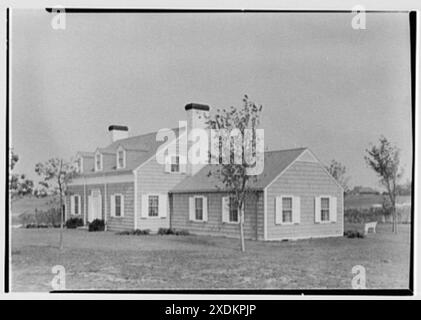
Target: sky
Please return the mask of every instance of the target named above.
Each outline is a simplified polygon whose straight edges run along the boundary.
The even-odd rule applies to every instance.
[[[55,157],[71,158],[79,151],[93,151],[110,143],[107,129],[110,124],[128,125],[131,136],[177,126],[179,120],[186,120],[184,106],[191,102],[208,104],[213,109],[240,105],[245,93],[253,101],[263,106],[261,127],[265,130],[265,146],[270,150],[300,147],[309,147],[324,164],[334,159],[346,165],[351,184],[380,188],[377,177],[364,161],[365,150],[383,135],[399,147],[404,174],[402,183],[411,177],[412,155],[409,28],[408,15],[404,13],[367,13],[365,30],[351,28],[352,13],[208,13],[67,13],[65,30],[56,30],[50,25],[54,15],[43,10],[20,10],[12,11],[11,46],[11,144],[20,159],[14,170],[35,179],[34,164]]]

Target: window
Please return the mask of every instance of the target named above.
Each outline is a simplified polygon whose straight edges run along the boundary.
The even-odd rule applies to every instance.
[[[122,202],[121,195],[115,195],[115,215],[116,217],[120,217],[122,214],[121,206]]]
[[[170,159],[172,159],[171,164],[171,172],[180,172],[180,161],[179,156],[175,156]]]
[[[97,154],[96,152],[95,159],[95,171],[99,171],[102,170],[102,155],[98,152]]]
[[[329,221],[330,212],[329,211],[330,204],[329,203],[329,198],[327,197],[322,197],[321,200],[321,221]]]
[[[148,198],[148,216],[151,217],[158,217],[159,209],[159,196],[157,195],[150,195]]]
[[[117,152],[117,169],[120,169],[125,167],[125,150],[121,148],[119,148]]]
[[[80,215],[79,208],[79,200],[80,202],[79,196],[75,196],[74,199],[74,214],[78,215],[79,213]]]
[[[196,197],[195,200],[195,220],[203,220],[203,198],[201,197]]]
[[[77,161],[77,169],[79,173],[82,173],[83,171],[83,158],[81,157],[79,157]]]
[[[236,201],[235,197],[230,197],[229,200],[229,222],[236,222],[240,221],[237,219],[239,218],[238,214],[238,210]]]
[[[282,222],[285,223],[291,223],[292,221],[292,204],[293,200],[292,197],[282,197]]]
[[[74,215],[80,215],[81,213],[81,197],[78,195],[75,195],[71,196],[71,213]]]

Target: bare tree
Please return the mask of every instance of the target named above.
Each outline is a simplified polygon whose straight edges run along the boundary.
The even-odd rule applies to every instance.
[[[348,183],[350,178],[346,176],[346,166],[341,163],[333,159],[330,163],[329,166],[325,166],[328,171],[335,179],[344,189],[345,193],[349,191],[349,187]]]
[[[61,251],[63,248],[63,236],[64,214],[63,206],[64,200],[62,199],[66,196],[68,183],[70,182],[76,173],[76,167],[71,163],[66,162],[62,159],[56,158],[52,158],[44,163],[40,163],[36,164],[35,169],[36,173],[44,179],[40,183],[44,188],[48,189],[52,196],[58,200],[60,207],[60,236],[59,247]]]
[[[400,153],[398,148],[390,143],[384,136],[380,136],[378,145],[371,145],[370,149],[366,150],[367,154],[365,157],[366,163],[376,172],[380,179],[380,183],[385,187],[390,201],[393,219],[393,225],[392,229],[394,233],[397,233],[397,224],[396,201],[398,182],[402,175],[402,171],[400,168]]]
[[[259,124],[262,106],[250,101],[246,94],[243,99],[243,103],[242,108],[236,108],[232,106],[228,110],[224,109],[217,109],[217,112],[207,120],[208,128],[216,130],[225,130],[228,132],[235,130],[240,133],[243,138],[247,135],[246,131],[252,135],[251,139],[246,139],[238,144],[232,136],[229,137],[227,142],[229,147],[229,160],[226,164],[220,156],[226,146],[220,138],[218,146],[222,152],[218,153],[216,161],[218,165],[213,166],[208,175],[216,177],[223,185],[225,190],[235,202],[231,204],[236,206],[239,217],[239,223],[241,247],[241,251],[245,252],[244,229],[244,206],[245,200],[248,194],[254,191],[250,188],[250,184],[256,177],[248,174],[248,170],[257,164],[249,164],[244,155],[251,153],[255,158],[257,154],[256,149],[257,139],[256,130]],[[240,162],[233,160],[241,158]],[[211,154],[212,157],[216,156]]]

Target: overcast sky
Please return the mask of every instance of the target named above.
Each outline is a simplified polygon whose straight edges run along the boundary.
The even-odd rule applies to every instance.
[[[15,170],[35,178],[34,163],[56,156],[69,158],[79,151],[92,151],[109,143],[107,128],[110,124],[128,125],[131,135],[146,133],[166,127],[176,127],[185,117],[184,105],[190,102],[204,103],[216,108],[240,105],[244,94],[263,106],[262,126],[265,130],[265,144],[270,150],[307,146],[325,163],[335,159],[346,165],[352,184],[378,187],[377,178],[366,165],[363,158],[365,149],[382,134],[401,148],[402,163],[405,168],[404,182],[411,174],[412,149],[411,140],[410,70],[409,26],[407,14],[367,14],[367,30],[354,30],[351,26],[352,14],[289,13],[259,14],[139,14],[67,14],[65,30],[54,30],[51,26],[52,14],[37,10],[14,10],[12,17],[12,145],[21,158]]]

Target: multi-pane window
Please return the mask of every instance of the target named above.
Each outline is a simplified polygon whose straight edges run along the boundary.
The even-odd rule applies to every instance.
[[[195,199],[195,219],[198,220],[203,220],[203,198],[199,197],[198,197],[196,198]]]
[[[118,153],[118,168],[124,168],[125,164],[124,166],[124,150],[119,150]]]
[[[120,217],[122,214],[122,209],[121,211],[122,205],[122,200],[121,195],[116,195],[114,196],[115,206],[115,215],[116,217]]]
[[[293,222],[292,221],[292,201],[293,201],[292,197],[282,197],[282,222],[287,223]]]
[[[236,197],[230,197],[229,204],[229,222],[238,222],[239,220],[237,202],[235,198]]]
[[[150,195],[148,198],[148,216],[151,217],[157,217],[159,212],[159,196],[155,195]]]
[[[79,215],[80,214],[79,210],[79,206],[80,198],[79,196],[74,196],[74,205],[73,212],[75,215]]]
[[[173,158],[172,156],[171,167],[171,172],[180,172],[180,161],[179,156],[174,156]]]
[[[322,197],[321,200],[321,221],[329,221],[329,198],[327,197]]]

